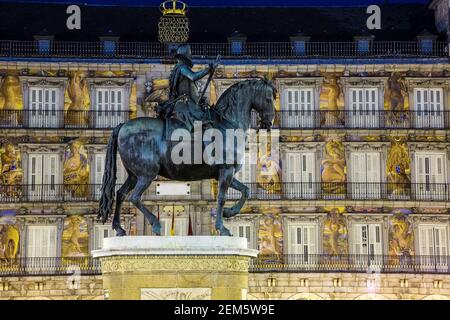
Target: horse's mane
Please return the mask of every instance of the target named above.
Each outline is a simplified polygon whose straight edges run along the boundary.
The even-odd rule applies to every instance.
[[[234,84],[224,91],[224,92],[220,97],[217,102],[215,109],[219,112],[223,114],[227,112],[231,106],[237,106],[238,92],[246,86],[254,87],[255,90],[263,90],[266,86],[270,86],[273,90],[275,99],[276,90],[272,83],[268,80],[257,78],[259,79],[250,79],[238,82]]]

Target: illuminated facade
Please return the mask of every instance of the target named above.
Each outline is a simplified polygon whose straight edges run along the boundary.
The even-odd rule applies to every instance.
[[[279,158],[250,146],[245,160],[256,159],[256,165],[245,164],[236,177],[250,187],[250,197],[240,215],[226,222],[233,234],[247,238],[249,246],[260,251],[260,257],[251,263],[249,299],[450,299],[450,141],[450,67],[446,34],[450,32],[447,1],[434,1],[429,8],[394,6],[393,12],[415,12],[423,18],[421,29],[411,39],[379,40],[383,35],[351,34],[355,38],[315,41],[314,32],[291,35],[276,42],[253,42],[249,34],[233,33],[226,43],[192,43],[193,53],[199,67],[221,53],[224,62],[216,72],[208,93],[209,102],[214,103],[223,91],[237,81],[255,77],[266,77],[273,81],[278,90],[274,131],[280,138]],[[112,34],[98,42],[66,42],[47,31],[32,40],[0,40],[0,211],[0,298],[103,298],[98,263],[89,258],[91,250],[99,248],[104,237],[114,235],[108,224],[103,225],[96,219],[107,141],[113,127],[131,118],[154,115],[153,106],[167,97],[167,79],[171,69],[170,46],[147,42],[128,42]],[[144,195],[144,202],[161,220],[163,235],[170,235],[173,215],[175,234],[210,235],[214,230],[211,217],[214,213],[216,187],[213,181],[183,183],[158,179]],[[127,202],[123,209],[124,224],[129,235],[151,235],[151,229],[133,206]],[[67,271],[81,270],[81,280],[68,280]],[[127,176],[119,164],[118,183],[122,183]],[[308,15],[308,9],[297,8],[298,15]],[[206,14],[210,9],[197,8],[198,15]],[[238,196],[229,191],[229,205]],[[220,34],[225,39],[232,30]],[[5,4],[4,12],[13,9]]]

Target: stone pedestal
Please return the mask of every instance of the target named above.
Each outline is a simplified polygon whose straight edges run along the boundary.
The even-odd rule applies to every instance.
[[[124,237],[108,238],[104,240],[103,250],[92,251],[93,256],[100,259],[105,293],[105,298],[115,300],[142,300],[175,299],[186,300],[192,299],[235,300],[246,299],[248,287],[248,267],[250,258],[257,256],[257,250],[247,249],[247,242],[246,238],[206,236],[175,236],[169,237],[147,236]]]

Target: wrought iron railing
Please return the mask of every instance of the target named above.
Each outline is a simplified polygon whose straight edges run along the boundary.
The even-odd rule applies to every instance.
[[[28,184],[8,185],[0,184],[0,203],[42,202],[68,202],[91,201],[96,202],[100,200],[102,184]],[[197,200],[201,199],[200,189],[195,186],[193,186],[186,195],[175,195],[170,196],[164,195],[158,195],[156,190],[151,187],[144,192],[142,196],[142,200],[167,200],[165,199],[175,200],[179,199],[182,200],[186,199]],[[118,183],[116,186],[116,192],[123,185]]]
[[[261,255],[250,260],[249,271],[253,273],[283,272],[314,273],[341,272],[364,273],[370,274],[379,273],[450,274],[450,257],[434,255],[399,256],[387,255],[339,255],[317,254],[287,254],[283,255]],[[49,257],[18,258],[12,259],[0,259],[0,277],[9,276],[65,275],[79,274],[84,275],[101,275],[100,261],[89,256],[73,258]]]
[[[75,111],[53,110],[0,110],[0,128],[19,128],[42,129],[62,128],[73,129],[110,129],[129,120],[131,113],[130,111]]]
[[[249,271],[262,273],[269,272],[298,272],[302,273],[315,272],[343,272],[366,273],[370,274],[379,273],[412,273],[416,274],[425,273],[429,273],[450,274],[450,256],[426,255],[404,256],[382,255],[351,255],[303,254],[287,254],[283,255],[260,256],[251,260]]]
[[[276,112],[273,127],[275,129],[393,129],[450,129],[450,111],[328,111],[323,110],[303,111],[288,111],[284,110]],[[129,120],[131,115],[131,111],[90,111],[36,110],[5,110],[0,110],[0,128],[59,129],[110,129]],[[252,112],[251,123],[253,128],[257,128],[259,124],[259,118],[256,112]]]
[[[54,257],[41,257],[6,259],[0,259],[0,276],[20,276],[27,275],[31,276],[36,275],[70,275],[74,274],[87,275],[97,275],[101,274],[100,261],[89,256],[90,257],[72,257],[68,258]]]
[[[448,57],[447,43],[442,41],[434,41],[432,46],[423,46],[417,41],[373,41],[366,47],[358,47],[358,42],[305,42],[303,46],[297,46],[292,42],[249,42],[242,45],[241,49],[237,50],[231,43],[191,43],[192,53],[195,58],[213,58],[219,54],[228,59],[237,58],[257,58],[294,59],[325,57],[351,58],[382,57],[393,57],[397,58],[408,57]],[[94,58],[131,58],[135,59],[158,58],[165,58],[173,56],[173,46],[149,42],[117,42],[114,48],[108,46],[104,47],[102,42],[53,41],[50,46],[39,46],[39,41],[0,40],[0,56],[11,57],[71,57]]]
[[[322,182],[284,182],[280,183],[244,183],[249,188],[250,192],[249,198],[255,200],[277,200],[281,199],[292,200],[382,200],[441,201],[450,201],[450,184],[446,183],[414,183],[410,184],[402,183],[362,183],[352,182],[344,183],[334,182],[330,183]],[[231,188],[228,192],[228,199],[240,199],[241,193]]]
[[[276,111],[273,127],[275,129],[379,129],[450,129],[450,111],[351,111],[347,110],[339,111],[313,110],[309,111]],[[251,124],[253,128],[259,127],[259,118],[256,112],[252,112]]]
[[[249,198],[253,200],[278,200],[282,199],[289,200],[394,200],[417,201],[450,201],[450,183],[414,183],[410,184],[400,183],[352,183],[298,182],[283,182],[281,183],[244,183],[250,190]],[[101,184],[37,184],[0,185],[0,203],[45,202],[62,202],[99,201],[101,192]],[[143,194],[142,199],[150,201],[155,200],[209,200],[210,196],[202,195],[201,188],[193,186],[187,195],[160,195],[151,187]],[[228,200],[240,199],[241,195],[239,191],[229,188],[227,195]],[[116,191],[120,188],[121,184],[117,184]]]

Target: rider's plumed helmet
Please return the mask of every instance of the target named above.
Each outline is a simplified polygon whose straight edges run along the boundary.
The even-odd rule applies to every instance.
[[[177,49],[175,56],[175,58],[187,64],[192,67],[191,52],[191,48],[189,44],[181,44]]]

